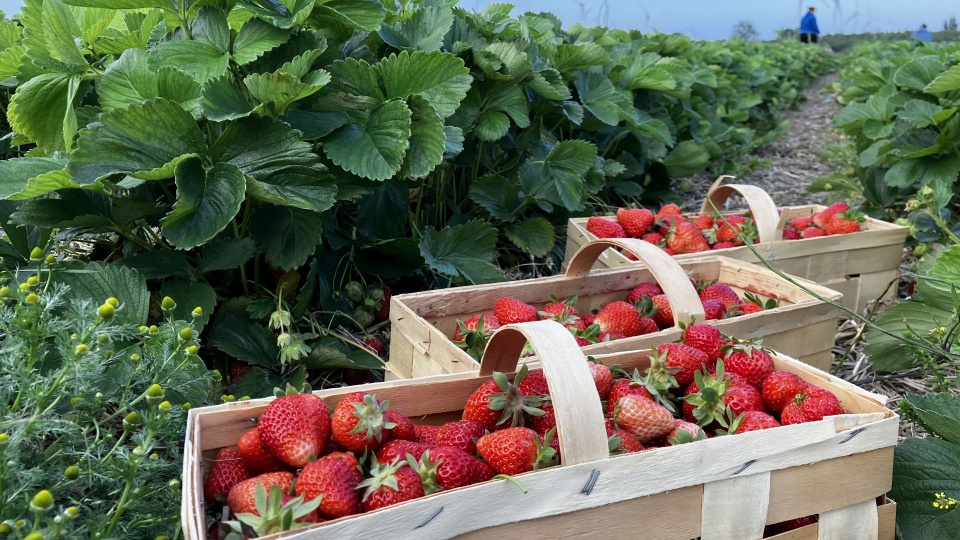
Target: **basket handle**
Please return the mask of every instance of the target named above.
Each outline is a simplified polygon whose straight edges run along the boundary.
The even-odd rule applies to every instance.
[[[483,354],[479,375],[488,376],[495,371],[510,373],[515,371],[524,346],[528,341],[536,352],[549,385],[551,399],[557,422],[557,429],[563,465],[574,465],[609,458],[607,437],[599,398],[585,358],[572,334],[562,325],[554,321],[545,320],[534,322],[506,325],[497,330],[490,339]]]
[[[725,178],[734,178],[730,176],[720,176],[708,190],[707,197],[701,208],[701,214],[712,214],[714,211],[711,200],[718,210],[731,195],[738,194],[743,197],[751,211],[759,233],[759,238],[762,243],[776,242],[782,240],[782,233],[781,216],[778,214],[776,204],[765,190],[757,186],[738,184],[720,185]]]
[[[609,248],[622,248],[634,254],[652,274],[666,294],[674,316],[674,322],[688,324],[692,319],[699,323],[707,319],[699,296],[683,268],[672,258],[657,246],[643,240],[627,238],[593,240],[583,245],[571,258],[566,273],[566,277],[582,277],[588,274],[593,265],[602,253]]]

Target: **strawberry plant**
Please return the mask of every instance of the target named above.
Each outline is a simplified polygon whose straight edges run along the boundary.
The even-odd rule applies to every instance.
[[[0,438],[0,532],[23,538],[139,538],[177,535],[183,437],[187,408],[208,403],[212,397],[214,378],[197,356],[196,321],[202,310],[186,321],[174,319],[175,302],[165,298],[162,316],[155,326],[129,321],[144,304],[138,297],[146,294],[145,286],[126,273],[113,275],[113,286],[127,290],[128,295],[105,297],[86,293],[100,289],[96,276],[76,269],[35,249],[32,267],[0,275]],[[71,276],[71,286],[57,277]]]

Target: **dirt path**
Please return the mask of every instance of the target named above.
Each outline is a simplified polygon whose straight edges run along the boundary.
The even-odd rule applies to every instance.
[[[810,193],[806,190],[814,179],[833,171],[832,167],[821,157],[823,151],[831,145],[839,144],[840,140],[830,128],[832,117],[842,108],[836,103],[835,94],[824,92],[824,88],[835,80],[836,76],[832,74],[818,80],[804,92],[806,100],[801,102],[797,108],[787,111],[783,118],[789,122],[788,132],[768,146],[760,149],[752,156],[770,163],[770,168],[759,167],[737,178],[736,182],[761,186],[769,193],[778,205],[798,205],[824,202],[828,195],[820,193]],[[692,178],[693,184],[691,189],[682,193],[688,208],[697,210],[715,176],[702,174]]]

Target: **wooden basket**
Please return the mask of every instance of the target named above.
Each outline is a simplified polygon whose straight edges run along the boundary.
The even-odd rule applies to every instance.
[[[831,363],[839,310],[814,298],[765,268],[736,260],[713,256],[676,261],[652,244],[637,239],[609,239],[589,242],[575,254],[563,276],[422,292],[391,297],[390,315],[392,327],[387,377],[397,379],[478,370],[477,361],[450,340],[458,319],[463,321],[480,312],[491,314],[496,299],[501,296],[512,297],[539,307],[549,302],[552,294],[563,299],[574,294],[579,295],[578,310],[585,313],[613,300],[621,300],[639,283],[657,281],[667,294],[677,323],[704,319],[702,304],[686,273],[697,279],[719,280],[730,285],[739,293],[750,291],[766,297],[775,296],[781,300],[781,308],[712,322],[723,331],[744,338],[765,337],[764,344],[822,369],[828,369]],[[591,345],[583,348],[585,353],[592,354],[651,348],[679,338],[681,330],[676,327],[650,334]],[[628,249],[639,257],[645,266],[631,265],[623,269],[589,272],[595,261],[609,247]],[[840,293],[804,280],[805,285],[824,297],[839,301]]]
[[[492,337],[479,372],[454,374],[316,392],[331,406],[358,388],[390,401],[391,407],[421,423],[436,424],[459,418],[467,397],[495,371],[515,371],[524,342],[529,341],[538,353],[551,391],[563,464],[516,477],[529,491],[525,493],[507,481],[495,480],[433,495],[365,514],[335,520],[284,537],[293,539],[366,538],[387,534],[392,539],[490,538],[523,537],[544,539],[606,537],[619,533],[651,539],[718,539],[761,538],[764,525],[819,514],[819,538],[876,539],[881,529],[889,539],[889,512],[876,502],[891,487],[893,451],[897,438],[899,417],[884,407],[884,399],[787,357],[775,354],[775,365],[835,393],[849,414],[828,417],[820,421],[781,427],[609,458],[601,409],[587,365],[570,332],[553,321],[540,321],[503,327]],[[194,409],[189,412],[184,461],[182,519],[186,539],[203,540],[206,528],[202,485],[205,466],[221,447],[233,445],[265,409],[270,398]],[[611,354],[598,358],[601,362],[642,369],[649,366],[648,351]]]
[[[710,201],[719,209],[731,195],[742,195],[757,224],[760,243],[753,246],[763,258],[789,275],[805,278],[843,293],[843,304],[848,308],[861,313],[869,302],[891,298],[896,292],[896,284],[889,286],[897,279],[908,228],[870,218],[865,221],[862,232],[797,240],[782,240],[782,230],[787,220],[794,217],[808,217],[826,208],[820,205],[811,205],[784,207],[780,216],[775,204],[768,194],[759,187],[747,185],[720,185],[726,177],[720,177],[710,189],[700,213],[715,214]],[[568,260],[579,247],[597,238],[586,230],[587,218],[575,218],[568,221],[566,251]],[[597,260],[597,268],[616,268],[637,264],[618,251],[608,250]],[[708,252],[756,264],[759,260],[749,247],[741,246]],[[703,254],[696,253],[674,256],[679,260],[695,258]]]

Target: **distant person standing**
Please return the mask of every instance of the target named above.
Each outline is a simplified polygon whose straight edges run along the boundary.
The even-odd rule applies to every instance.
[[[933,42],[933,37],[932,33],[928,30],[926,24],[921,24],[919,28],[912,34],[912,39],[913,39],[925,42]]]
[[[810,6],[806,15],[802,18],[800,26],[800,41],[804,43],[817,43],[820,32],[817,23],[815,12],[815,7]]]

